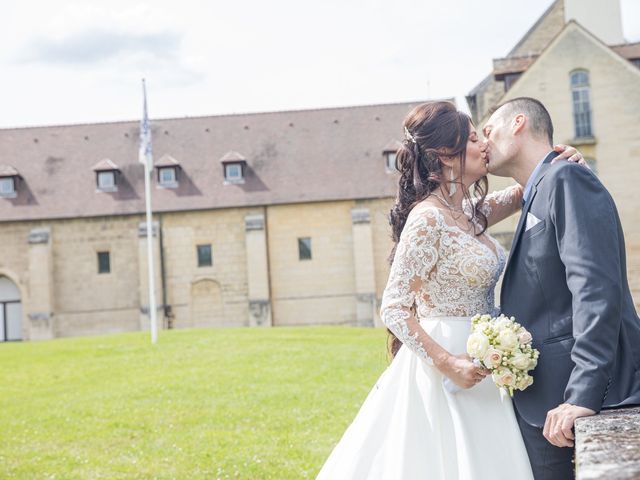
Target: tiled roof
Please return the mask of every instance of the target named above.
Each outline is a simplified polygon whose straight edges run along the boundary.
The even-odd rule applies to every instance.
[[[629,43],[618,45],[611,46],[610,48],[623,57],[630,60],[632,59],[636,59],[640,58],[640,42],[635,43]]]
[[[395,152],[402,146],[402,142],[398,141],[400,140],[392,140],[386,144],[382,151],[385,152]]]
[[[173,167],[178,166],[180,165],[178,161],[174,158],[168,154],[164,154],[158,161],[154,162],[154,166],[157,168],[164,167]]]
[[[510,57],[495,59],[493,61],[494,70],[493,71],[494,76],[498,77],[512,73],[520,73],[526,70],[538,57],[538,55],[533,56],[517,57]]]
[[[111,160],[107,158],[105,158],[94,165],[92,168],[93,171],[104,171],[119,170],[119,167]]]
[[[0,165],[0,177],[5,177],[18,176],[19,172],[13,167],[9,165]]]
[[[220,160],[221,163],[234,162],[245,162],[246,158],[241,154],[235,151],[228,151]]]
[[[402,121],[410,109],[421,102],[323,109],[156,120],[151,122],[154,156],[162,158],[165,154],[179,159],[182,171],[178,188],[172,189],[152,189],[152,209],[157,212],[236,207],[348,199],[392,197],[396,194],[397,176],[386,172],[383,150],[391,138],[402,139]],[[144,212],[144,167],[138,160],[139,121],[28,128],[0,129],[0,163],[9,158],[23,177],[16,199],[0,199],[0,221],[138,214]],[[111,159],[121,172],[117,192],[96,194],[93,166],[104,157]],[[229,151],[240,151],[246,157],[245,184],[225,185],[223,169],[219,168],[221,158]]]

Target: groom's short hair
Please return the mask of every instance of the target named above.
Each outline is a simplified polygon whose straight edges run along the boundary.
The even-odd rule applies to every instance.
[[[551,147],[553,144],[553,124],[549,112],[539,100],[529,97],[519,97],[507,101],[498,106],[495,110],[505,108],[503,114],[508,118],[512,117],[520,113],[525,114],[529,120],[531,131],[537,137],[547,140]]]

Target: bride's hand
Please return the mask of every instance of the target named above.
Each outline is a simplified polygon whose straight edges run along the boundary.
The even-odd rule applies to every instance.
[[[451,355],[441,364],[437,366],[442,373],[457,385],[462,388],[467,389],[474,386],[490,374],[489,370],[481,366],[476,366],[468,355],[463,354],[461,355]]]
[[[558,144],[554,146],[554,150],[560,154],[551,162],[554,163],[557,161],[565,159],[571,162],[575,162],[589,169],[590,168],[580,151],[574,147],[562,144]]]

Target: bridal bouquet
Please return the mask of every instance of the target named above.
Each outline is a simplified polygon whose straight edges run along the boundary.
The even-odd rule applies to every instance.
[[[536,367],[539,352],[531,346],[532,336],[526,329],[516,322],[514,317],[509,318],[502,315],[496,318],[489,315],[477,315],[472,318],[472,332],[467,341],[467,353],[474,358],[474,362],[483,365],[492,372],[492,379],[497,386],[505,388],[512,397],[514,390],[524,390],[533,383],[533,378],[527,372]]]

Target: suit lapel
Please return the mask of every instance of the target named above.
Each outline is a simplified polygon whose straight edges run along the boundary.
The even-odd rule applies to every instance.
[[[508,259],[506,264],[501,291],[501,297],[504,290],[507,274],[513,257],[520,240],[524,226],[526,223],[526,218],[537,192],[537,186],[543,178],[552,161],[558,154],[557,152],[553,151],[547,155],[543,161],[543,164],[538,171],[528,198],[522,209],[520,218],[516,228]]]

